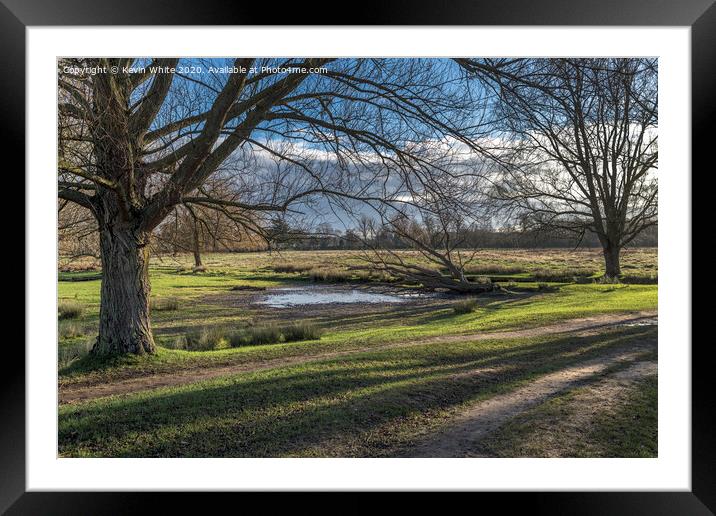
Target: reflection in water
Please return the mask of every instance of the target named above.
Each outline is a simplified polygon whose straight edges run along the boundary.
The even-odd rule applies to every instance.
[[[353,289],[347,290],[314,289],[310,288],[294,288],[278,289],[273,293],[256,302],[275,308],[282,308],[300,305],[306,305],[340,303],[398,303],[405,300],[404,296],[391,295],[374,292]]]

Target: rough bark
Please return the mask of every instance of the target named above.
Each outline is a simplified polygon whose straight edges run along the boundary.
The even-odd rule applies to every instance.
[[[100,230],[100,241],[103,277],[102,276],[99,334],[92,353],[103,355],[131,353],[135,354],[154,353],[155,347],[149,317],[149,305],[150,285],[148,277],[148,268],[149,252],[148,243],[149,235],[138,230],[134,227],[119,227],[105,226]]]
[[[605,275],[608,278],[618,278],[621,273],[620,266],[620,247],[609,244],[603,247],[603,252],[605,260],[605,264],[606,268]]]

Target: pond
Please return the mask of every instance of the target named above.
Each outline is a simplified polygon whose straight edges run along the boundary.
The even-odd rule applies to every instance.
[[[338,304],[365,304],[398,303],[405,301],[412,296],[403,294],[387,294],[366,289],[346,288],[323,288],[310,286],[302,288],[282,288],[273,290],[255,303],[275,308],[284,308],[303,305]]]

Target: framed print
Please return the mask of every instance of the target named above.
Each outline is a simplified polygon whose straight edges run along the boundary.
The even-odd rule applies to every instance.
[[[121,512],[156,496],[169,505],[188,501],[165,492],[304,491],[470,491],[554,514],[556,505],[583,514],[710,514],[714,507],[713,445],[707,420],[713,389],[706,347],[692,340],[692,170],[706,169],[713,121],[716,9],[710,1],[658,3],[533,2],[363,5],[348,24],[292,7],[280,14],[215,2],[162,4],[4,1],[2,9],[4,80],[2,98],[9,156],[25,147],[26,235],[26,346],[24,356],[8,361],[3,379],[2,506],[10,514],[50,512]]]

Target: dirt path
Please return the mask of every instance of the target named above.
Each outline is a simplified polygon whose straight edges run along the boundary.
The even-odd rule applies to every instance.
[[[428,438],[404,454],[409,457],[482,457],[480,442],[513,418],[542,403],[551,397],[574,387],[620,362],[635,362],[628,367],[611,374],[600,390],[598,385],[595,396],[609,396],[625,382],[632,382],[649,375],[656,374],[657,364],[653,361],[637,361],[640,355],[650,349],[655,349],[656,343],[655,338],[653,342],[641,342],[639,346],[627,350],[614,351],[595,359],[585,361],[539,378],[516,390],[478,403],[459,414],[445,430]]]
[[[635,394],[638,384],[647,378],[656,376],[658,367],[656,361],[644,360],[635,362],[628,367],[604,376],[576,390],[567,391],[571,395],[562,398],[558,406],[540,411],[528,411],[509,421],[506,426],[481,441],[481,449],[473,454],[494,457],[535,457],[550,458],[573,457],[614,457],[608,443],[594,436],[594,431],[598,431],[603,418],[613,418],[621,410],[629,406],[630,398]]]
[[[251,372],[350,355],[368,351],[406,347],[423,344],[432,344],[467,341],[524,338],[563,333],[591,334],[606,328],[622,325],[655,324],[657,315],[655,311],[621,313],[597,315],[585,318],[566,320],[545,326],[507,331],[452,335],[422,338],[403,342],[332,352],[321,353],[214,367],[194,368],[119,380],[108,383],[96,383],[88,385],[59,387],[59,404],[66,404],[115,395],[122,395],[165,387],[183,385],[244,372]]]

